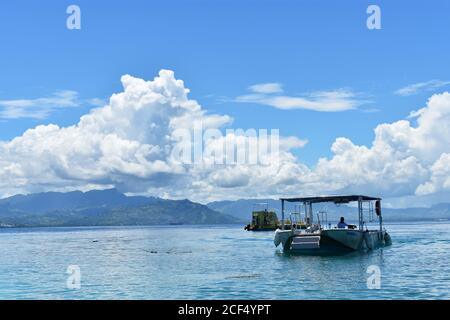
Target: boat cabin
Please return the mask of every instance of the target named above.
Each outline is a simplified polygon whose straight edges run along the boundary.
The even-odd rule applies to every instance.
[[[288,198],[281,198],[281,209],[282,221],[284,221],[285,215],[285,202],[300,203],[304,209],[304,218],[302,221],[306,228],[293,228],[286,230],[283,223],[280,229],[276,231],[274,242],[276,246],[282,243],[284,251],[294,251],[304,253],[332,253],[344,251],[351,251],[363,249],[373,249],[382,246],[391,244],[391,240],[388,234],[383,228],[383,223],[381,211],[381,198],[361,195],[350,195],[346,196],[326,196],[310,197]],[[358,225],[349,225],[339,228],[328,223],[328,218],[326,212],[320,210],[315,218],[313,211],[313,205],[321,203],[333,203],[337,205],[353,203],[357,201]],[[378,228],[370,231],[367,223],[375,220],[375,214],[378,219]]]

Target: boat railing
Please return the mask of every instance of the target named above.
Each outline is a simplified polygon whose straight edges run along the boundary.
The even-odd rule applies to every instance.
[[[328,215],[327,211],[320,211],[317,213],[319,224],[321,227],[321,229],[325,228],[326,230],[326,227],[331,228],[331,224],[329,224],[328,219]]]

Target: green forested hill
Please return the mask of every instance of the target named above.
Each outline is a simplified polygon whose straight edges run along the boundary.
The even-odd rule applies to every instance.
[[[0,200],[0,226],[34,227],[39,226],[107,226],[140,225],[187,224],[217,224],[240,223],[240,219],[213,210],[204,205],[185,200],[166,200],[157,198],[137,197],[128,197],[115,190],[62,193],[45,193],[29,195],[21,195]]]

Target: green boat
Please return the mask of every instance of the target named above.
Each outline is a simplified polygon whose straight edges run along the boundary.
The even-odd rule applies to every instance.
[[[276,211],[268,209],[268,203],[258,203],[253,206],[252,219],[251,223],[247,225],[244,229],[248,231],[273,231],[279,228],[280,223],[277,216]]]

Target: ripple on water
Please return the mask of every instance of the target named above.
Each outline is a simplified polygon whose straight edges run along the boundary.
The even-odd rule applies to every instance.
[[[393,240],[393,246],[368,253],[329,257],[285,255],[273,246],[273,232],[253,233],[242,230],[241,226],[231,226],[210,228],[185,226],[169,227],[21,229],[0,230],[0,299],[7,299],[182,299],[429,299],[450,299],[450,293],[450,222],[430,225],[416,224],[395,224],[387,226]],[[82,274],[82,285],[80,291],[66,289],[67,265],[79,264]],[[380,266],[381,273],[381,290],[371,290],[367,288],[367,268],[372,265]]]

